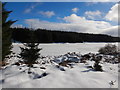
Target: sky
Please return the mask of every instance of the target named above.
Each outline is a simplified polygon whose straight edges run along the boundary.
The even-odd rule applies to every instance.
[[[11,10],[13,11],[10,15],[8,19],[11,20],[18,20],[17,22],[12,25],[12,27],[28,27],[36,29],[39,28],[51,30],[59,30],[66,31],[79,32],[86,33],[103,34],[107,34],[113,36],[118,36],[118,5],[120,5],[116,2],[8,2],[5,7],[7,10]]]

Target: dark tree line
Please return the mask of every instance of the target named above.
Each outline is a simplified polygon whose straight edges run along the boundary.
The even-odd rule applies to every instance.
[[[34,41],[32,42],[43,43],[57,43],[61,42],[64,43],[68,42],[69,43],[88,42],[119,42],[120,40],[120,38],[116,37],[108,36],[110,35],[101,34],[97,34],[81,33],[74,32],[58,31],[54,31],[43,29],[31,30],[28,28],[11,28],[11,29],[13,33],[12,32],[12,37],[13,41],[18,41],[23,43],[30,42],[29,40],[30,36],[29,35],[28,37],[29,33],[33,33],[35,37],[34,36]]]

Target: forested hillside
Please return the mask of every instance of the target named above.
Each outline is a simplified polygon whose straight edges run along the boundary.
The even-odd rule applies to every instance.
[[[55,31],[54,29],[54,31],[43,29],[32,30],[28,28],[11,28],[12,32],[12,37],[13,41],[17,41],[25,43],[25,42],[29,42],[29,40],[30,36],[28,36],[31,31],[33,33],[35,37],[34,38],[34,42],[45,43],[56,43],[60,42],[64,43],[68,42],[69,43],[89,42],[119,42],[120,40],[120,38],[116,37],[108,36],[110,35],[101,34],[97,34],[81,33],[74,32],[60,31]]]

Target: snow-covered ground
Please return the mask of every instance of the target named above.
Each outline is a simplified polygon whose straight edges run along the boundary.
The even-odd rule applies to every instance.
[[[0,75],[2,75],[2,77],[0,80],[0,86],[1,84],[3,88],[118,88],[118,64],[114,64],[103,62],[101,62],[102,67],[104,71],[102,72],[98,71],[94,71],[93,69],[87,67],[89,66],[93,66],[94,62],[95,61],[88,61],[85,63],[70,63],[70,66],[64,67],[66,66],[59,66],[60,61],[67,59],[71,59],[80,60],[80,55],[83,54],[90,53],[88,52],[96,53],[100,47],[102,47],[107,43],[87,43],[63,44],[58,43],[58,44],[52,43],[54,44],[40,44],[40,46],[43,50],[41,51],[41,55],[46,57],[38,60],[39,64],[34,64],[33,68],[31,68],[31,72],[33,73],[28,74],[28,67],[24,64],[19,65],[21,66],[14,65],[12,64],[19,60],[18,58],[14,57],[11,58],[10,64],[5,67],[4,67],[2,73],[0,70]],[[19,46],[23,47],[22,46],[22,44],[13,44],[14,47],[13,50],[16,54],[19,54],[20,51]],[[78,54],[71,56],[70,56],[67,54],[65,54],[69,52],[75,52]]]
[[[53,43],[51,44],[40,44],[40,47],[44,50],[41,51],[41,55],[48,56],[48,55],[51,56],[63,55],[69,52],[80,52],[81,54],[90,53],[88,52],[96,53],[99,49],[100,48],[106,45],[107,44],[109,43],[70,43],[72,44],[66,43]],[[14,52],[19,53],[20,52],[20,48],[18,47],[22,46],[22,44],[18,44],[14,43],[13,45],[14,45],[13,51],[16,51]],[[109,44],[114,44],[118,45],[118,43],[111,43]]]

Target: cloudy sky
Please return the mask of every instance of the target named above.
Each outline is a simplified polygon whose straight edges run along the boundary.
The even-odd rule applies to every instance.
[[[53,30],[71,31],[74,32],[92,33],[99,34],[108,34],[114,36],[118,36],[118,6],[119,4],[115,2],[74,2],[9,2],[8,4],[7,2],[6,8],[7,10],[11,10],[13,11],[10,15],[9,19],[15,20],[19,20],[12,26],[15,27],[31,27],[36,29],[39,28]]]

